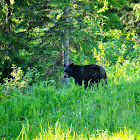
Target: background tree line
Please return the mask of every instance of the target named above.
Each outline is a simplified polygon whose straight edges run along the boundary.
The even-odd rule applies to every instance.
[[[62,46],[65,36],[65,31],[68,30],[69,43],[70,57],[70,61],[79,64],[85,64],[98,63],[107,66],[114,65],[118,63],[124,64],[127,60],[132,61],[136,61],[140,59],[140,41],[140,5],[139,0],[80,0],[58,0],[35,0],[0,0],[0,70],[0,82],[3,83],[3,78],[11,77],[10,73],[13,71],[12,64],[22,68],[25,74],[30,66],[31,69],[35,68],[39,71],[41,77],[45,77],[61,75],[63,69],[64,57],[64,47]],[[69,21],[64,14],[64,9],[69,6]]]

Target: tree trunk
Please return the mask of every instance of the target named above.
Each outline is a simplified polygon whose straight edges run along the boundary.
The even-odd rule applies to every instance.
[[[138,25],[139,27],[140,25],[140,20],[139,18]],[[140,4],[140,0],[139,0],[139,4]]]
[[[64,52],[64,63],[65,65],[69,65],[69,44],[68,29],[68,25],[66,25],[66,27],[64,31],[64,38],[63,42]],[[66,24],[67,23],[69,22],[69,17],[68,19],[69,13],[69,6],[67,6],[66,8],[65,6],[64,12],[64,16]],[[68,85],[69,81],[69,78],[65,78],[64,84],[67,85]]]
[[[8,49],[8,52],[10,48],[10,44],[11,44],[11,26],[12,26],[12,20],[11,20],[11,8],[10,8],[10,0],[6,0],[6,2],[8,7],[8,9],[7,9],[7,28],[9,33],[9,41],[8,40],[7,49]],[[9,53],[9,52],[8,53]]]

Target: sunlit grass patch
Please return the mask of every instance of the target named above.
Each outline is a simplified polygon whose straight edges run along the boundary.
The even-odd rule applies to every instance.
[[[68,126],[66,130],[64,130],[62,129],[60,124],[61,123],[57,122],[54,127],[50,127],[50,125],[47,129],[43,130],[41,123],[40,126],[40,133],[34,138],[32,139],[37,140],[139,140],[140,138],[140,136],[135,133],[136,134],[134,134],[126,129],[125,127],[124,130],[119,130],[118,132],[110,133],[106,130],[105,131],[101,130],[97,130],[90,134],[79,134],[75,132],[72,128],[72,125],[69,129]],[[21,140],[19,139],[25,140],[29,140],[28,133],[29,129],[29,125],[27,129],[26,127],[25,129],[24,124],[18,138],[15,139],[17,140]]]

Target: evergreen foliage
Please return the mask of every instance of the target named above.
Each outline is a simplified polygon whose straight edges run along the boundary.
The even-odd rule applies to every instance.
[[[101,53],[106,50],[108,45],[110,50],[112,45],[113,49],[113,54],[118,56],[114,58],[114,56],[108,56],[110,51],[105,51],[104,61],[111,63],[108,65],[112,65],[116,64],[118,58],[124,59],[139,59],[138,55],[139,47],[138,49],[139,41],[139,31],[140,27],[138,23],[140,18],[139,11],[139,4],[137,1],[117,0],[88,1],[86,0],[82,1],[76,0],[75,1],[71,0],[61,1],[57,2],[56,0],[47,1],[43,0],[29,0],[25,1],[11,0],[1,0],[0,9],[0,22],[1,20],[0,29],[0,44],[1,48],[0,61],[0,72],[1,82],[3,82],[3,78],[11,78],[10,74],[12,70],[12,63],[23,69],[26,74],[28,67],[29,67],[38,69],[43,77],[53,76],[60,75],[62,71],[63,59],[63,51],[62,44],[64,36],[64,31],[67,27],[69,31],[70,49],[70,60],[78,64],[82,63],[83,64],[94,63],[98,61],[97,56],[92,55],[98,52],[98,57],[103,57],[99,55],[99,49]],[[64,8],[69,5],[69,22],[66,22],[64,15]],[[120,39],[112,42],[116,37],[112,38],[112,33],[113,35],[116,31],[121,32]],[[121,48],[121,46],[126,46],[127,51],[123,54],[125,58],[120,52],[119,55],[117,50]],[[100,47],[101,41],[103,44],[102,50]],[[108,60],[108,57],[109,57],[113,60]],[[93,54],[92,50],[96,50]],[[107,46],[104,44],[108,44]]]

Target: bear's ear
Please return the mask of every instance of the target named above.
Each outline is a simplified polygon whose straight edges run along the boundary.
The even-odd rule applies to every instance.
[[[72,67],[76,65],[74,64],[73,62],[71,65]]]

